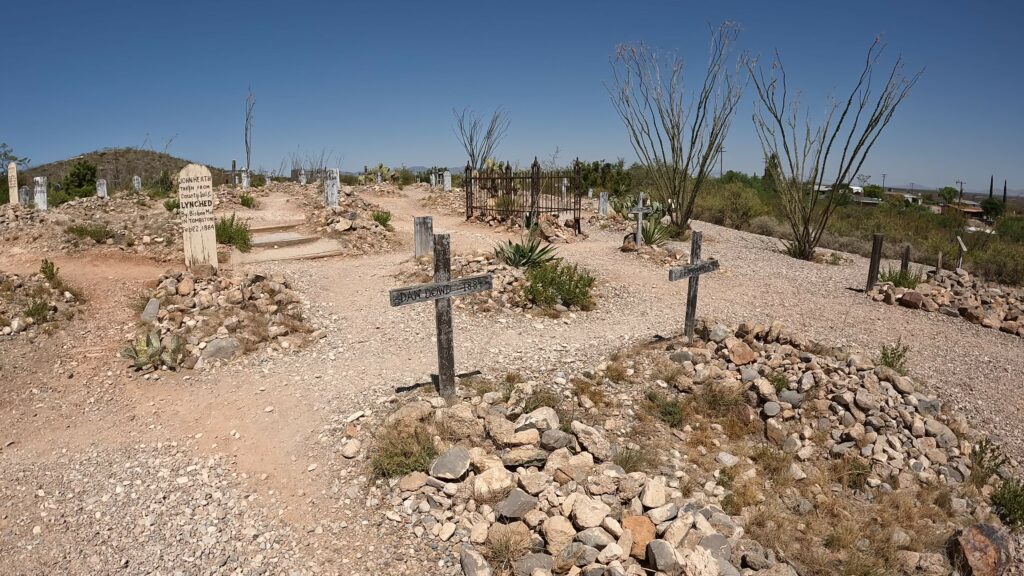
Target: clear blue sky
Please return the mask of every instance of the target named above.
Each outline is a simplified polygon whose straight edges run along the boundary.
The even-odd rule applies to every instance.
[[[482,111],[504,106],[512,123],[498,156],[523,163],[561,149],[561,159],[635,158],[603,84],[610,79],[609,57],[617,43],[636,41],[679,51],[694,68],[688,77],[694,82],[707,57],[708,26],[729,19],[741,24],[740,46],[766,61],[779,48],[793,83],[805,92],[805,101],[821,112],[827,94],[847,90],[871,41],[880,33],[888,43],[888,62],[901,52],[910,69],[927,67],[923,77],[862,170],[878,184],[887,172],[887,183],[938,186],[965,179],[969,190],[987,189],[989,174],[1009,179],[1011,189],[1024,188],[1021,25],[1024,9],[1020,2],[886,1],[684,2],[680,1],[588,2],[179,2],[34,0],[6,5],[2,39],[7,80],[0,94],[0,139],[37,164],[104,147],[151,145],[159,151],[173,137],[170,153],[221,167],[243,158],[243,102],[248,86],[257,94],[253,166],[275,170],[290,153],[332,151],[344,170],[358,170],[365,164],[462,166],[466,160],[451,130],[453,107],[471,106]],[[762,157],[750,120],[753,94],[749,89],[726,143],[725,168],[760,172]]]

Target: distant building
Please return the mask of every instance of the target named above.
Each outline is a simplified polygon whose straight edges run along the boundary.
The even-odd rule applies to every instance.
[[[943,213],[958,212],[968,217],[979,217],[985,213],[978,202],[967,200],[963,200],[961,201],[943,205],[942,208]]]

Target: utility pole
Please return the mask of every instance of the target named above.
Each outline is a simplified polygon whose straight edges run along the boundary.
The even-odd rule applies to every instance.
[[[964,182],[959,180],[955,182],[959,185],[959,195],[958,204],[962,204],[963,189],[964,183]]]
[[[720,147],[720,173],[719,177],[722,178],[724,170],[724,153],[726,150],[724,146]]]
[[[885,185],[886,175],[888,174],[884,173],[882,175],[882,183],[883,193],[888,191],[887,190]]]

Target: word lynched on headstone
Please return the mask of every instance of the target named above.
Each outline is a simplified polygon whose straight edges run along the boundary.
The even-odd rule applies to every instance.
[[[690,262],[687,266],[673,268],[669,269],[669,281],[688,279],[688,287],[684,330],[689,342],[693,344],[699,279],[700,275],[717,270],[719,266],[718,259],[700,260],[702,235],[701,231],[692,231]]]
[[[438,234],[433,236],[434,268],[434,282],[401,288],[392,289],[389,293],[391,306],[400,306],[433,300],[435,304],[435,318],[437,334],[438,366],[437,385],[440,395],[447,399],[455,396],[454,350],[451,297],[492,290],[492,275],[488,274],[451,280],[450,238],[448,234]]]
[[[36,209],[42,211],[46,211],[48,207],[48,200],[47,177],[43,176],[33,178],[34,188],[34,204]]]
[[[325,206],[330,207],[337,207],[339,202],[340,175],[338,169],[328,169],[324,184],[324,188],[325,198],[324,197]]]
[[[8,164],[7,170],[9,201],[8,199],[9,204],[19,204],[18,184],[17,175],[17,164],[13,161]]]
[[[207,167],[196,164],[189,164],[178,173],[178,190],[186,266],[190,268],[203,265],[211,265],[215,271],[218,267],[216,246],[215,223],[213,208],[214,199],[211,173]]]

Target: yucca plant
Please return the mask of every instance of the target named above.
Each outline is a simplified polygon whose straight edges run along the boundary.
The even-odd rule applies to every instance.
[[[551,262],[557,258],[555,247],[550,244],[542,245],[539,237],[531,233],[524,241],[516,242],[509,240],[495,247],[495,257],[500,261],[517,268],[533,268]]]
[[[170,369],[176,369],[180,364],[184,352],[182,340],[177,336],[172,336],[168,346],[164,346],[157,331],[153,331],[143,336],[139,336],[132,344],[121,351],[121,356],[132,361],[133,367],[137,370],[143,370],[151,367],[155,369],[164,366]]]
[[[669,225],[663,224],[659,218],[653,217],[649,217],[643,221],[641,233],[645,244],[653,246],[660,246],[669,240],[674,236],[674,229]]]
[[[891,266],[880,273],[880,280],[883,282],[890,282],[896,287],[910,289],[914,289],[922,280],[924,275],[922,269],[910,267],[906,270],[902,270]]]

